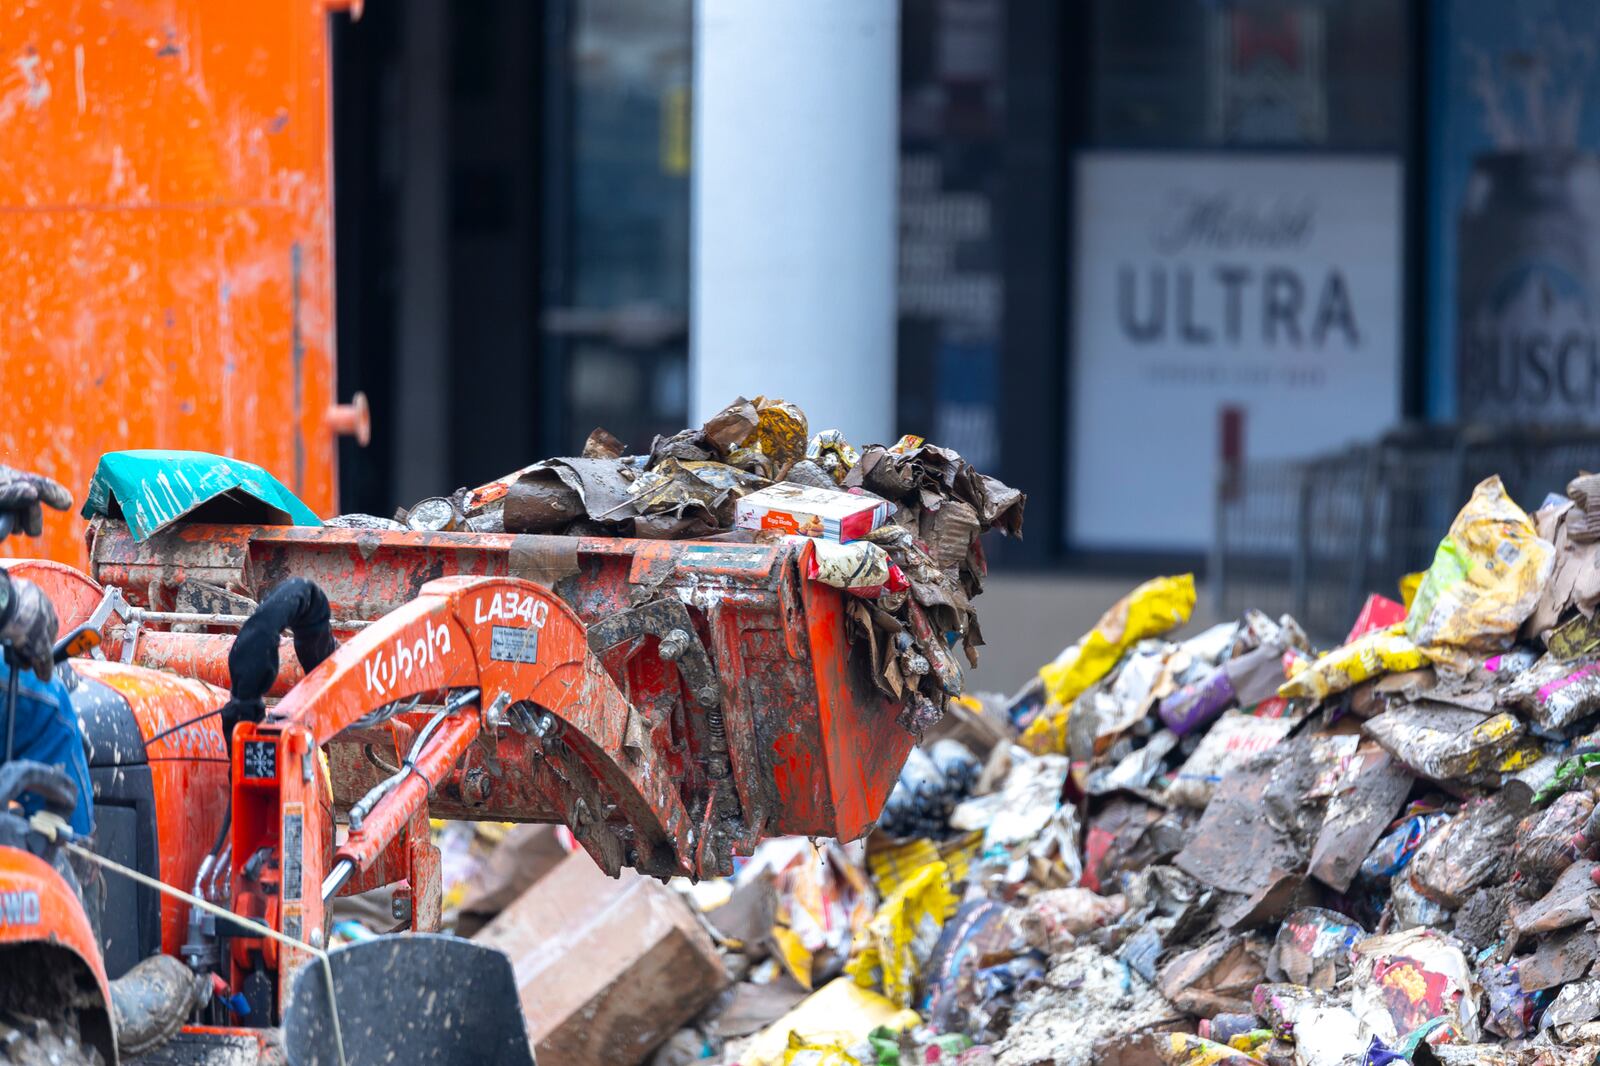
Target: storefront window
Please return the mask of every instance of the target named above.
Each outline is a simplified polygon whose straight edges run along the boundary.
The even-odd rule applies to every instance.
[[[1093,9],[1092,136],[1099,147],[1207,148],[1222,147],[1381,150],[1398,148],[1405,133],[1406,5],[1395,0],[1351,0],[1308,2],[1185,0],[1096,0]]]

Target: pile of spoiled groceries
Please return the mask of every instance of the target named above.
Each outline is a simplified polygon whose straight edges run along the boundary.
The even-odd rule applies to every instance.
[[[526,496],[547,529],[724,530],[760,490],[796,485],[888,504],[889,533],[849,540],[882,550],[844,568],[870,574],[882,589],[855,620],[891,688],[898,683],[923,734],[874,831],[863,843],[769,839],[728,880],[664,885],[644,878],[605,879],[557,828],[440,825],[448,903],[458,930],[507,948],[521,973],[550,969],[546,993],[525,1006],[542,1061],[765,1066],[1079,1066],[1375,1066],[1399,1062],[1589,1066],[1600,1049],[1600,743],[1600,476],[1580,476],[1530,517],[1493,477],[1476,488],[1423,570],[1366,603],[1340,647],[1316,649],[1293,619],[1258,613],[1197,630],[1191,576],[1160,577],[1136,587],[1012,698],[954,696],[936,652],[976,638],[969,602],[983,568],[975,532],[1019,523],[1021,499],[945,451],[913,442],[856,452],[824,434],[802,444],[783,404],[738,403],[698,431],[658,442],[648,457],[623,461],[591,437],[592,460],[551,460],[503,495],[503,528],[524,527]],[[947,708],[943,717],[916,711],[918,695]],[[603,1046],[581,1040],[599,1027],[610,1035]]]

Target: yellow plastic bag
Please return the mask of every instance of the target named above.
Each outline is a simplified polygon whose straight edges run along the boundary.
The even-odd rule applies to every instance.
[[[1553,566],[1554,546],[1539,537],[1529,517],[1510,499],[1497,475],[1480,483],[1451,526],[1421,582],[1405,623],[1407,634],[1431,661],[1461,673],[1471,669],[1474,661],[1510,647],[1523,621],[1534,609]]]
[[[909,1007],[920,968],[931,953],[946,920],[960,905],[950,888],[948,864],[936,860],[900,884],[869,921],[859,951],[848,963],[845,970],[861,988],[880,988],[887,999],[900,1007]]]
[[[1146,638],[1160,635],[1189,621],[1196,600],[1193,574],[1154,578],[1137,587],[1104,614],[1093,629],[1038,672],[1050,702],[1023,734],[1022,745],[1037,754],[1066,752],[1066,724],[1072,702],[1091,685],[1107,675],[1130,646]]]
[[[1404,622],[1388,628],[1374,631],[1323,655],[1279,687],[1278,693],[1281,697],[1322,699],[1386,672],[1399,672],[1421,668],[1429,661],[1404,632]]]
[[[791,1011],[760,1032],[738,1058],[741,1066],[782,1066],[791,1033],[798,1033],[811,1046],[832,1044],[853,1046],[866,1038],[868,1033],[881,1025],[899,1033],[921,1024],[922,1020],[914,1011],[898,1009],[878,993],[859,987],[848,977],[839,977],[809,996]]]
[[[811,1043],[796,1032],[790,1032],[783,1058],[783,1066],[861,1066],[859,1060],[850,1054],[844,1046],[836,1043]]]

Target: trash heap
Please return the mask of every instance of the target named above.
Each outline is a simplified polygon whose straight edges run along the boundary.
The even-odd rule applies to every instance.
[[[900,724],[919,735],[939,718],[950,698],[962,692],[961,669],[951,649],[957,643],[974,666],[982,639],[973,602],[988,570],[979,536],[993,527],[1020,538],[1026,496],[973,468],[957,453],[909,435],[892,444],[854,448],[836,429],[809,435],[808,419],[798,406],[780,399],[740,397],[700,426],[655,439],[645,454],[625,454],[625,445],[603,428],[592,431],[579,456],[544,459],[485,486],[421,501],[389,520],[356,514],[330,523],[354,527],[660,539],[701,539],[748,542],[795,535],[809,537],[804,563],[808,577],[851,592],[846,635],[867,654],[877,687],[900,706]]]
[[[510,890],[481,871],[521,866],[511,835],[461,878],[444,855],[454,908],[531,971],[552,973],[523,1003],[547,1061],[762,1066],[1092,1066],[1378,1066],[1395,1062],[1586,1066],[1600,1057],[1600,812],[1600,477],[1581,476],[1529,517],[1492,477],[1476,488],[1424,570],[1366,603],[1340,647],[1317,650],[1293,619],[1255,612],[1191,633],[1195,588],[1187,574],[1142,583],[1012,697],[953,697],[906,767],[874,834],[852,845],[788,838],[767,841],[727,880],[669,885],[627,876],[608,890],[553,873]],[[551,863],[587,877],[591,861],[558,849]]]

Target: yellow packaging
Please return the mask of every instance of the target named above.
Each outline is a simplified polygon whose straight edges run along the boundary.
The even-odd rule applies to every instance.
[[[1415,599],[1418,590],[1426,571],[1419,571],[1404,575],[1398,583],[1398,587],[1403,605],[1409,611]]]
[[[976,830],[938,843],[926,838],[920,838],[889,846],[875,847],[868,851],[867,866],[880,897],[887,898],[926,866],[937,861],[944,861],[948,868],[950,885],[955,886],[966,881],[971,863],[982,851],[983,830]]]
[[[1192,1034],[1172,1033],[1167,1036],[1166,1046],[1159,1046],[1160,1056],[1164,1066],[1261,1066],[1261,1061],[1248,1053]]]
[[[806,458],[813,460],[838,483],[842,482],[845,476],[859,461],[859,453],[844,437],[838,429],[822,431],[812,437],[806,450]]]
[[[1069,750],[1068,727],[1070,717],[1070,707],[1065,707],[1050,699],[1019,737],[1019,744],[1034,755],[1064,754]]]
[[[1023,734],[1022,745],[1037,754],[1066,752],[1066,724],[1072,702],[1091,685],[1106,675],[1132,645],[1143,639],[1163,634],[1189,621],[1196,600],[1193,574],[1154,578],[1137,587],[1104,614],[1093,629],[1038,672],[1050,702]]]
[[[1404,635],[1404,623],[1375,631],[1323,655],[1297,673],[1279,688],[1278,693],[1281,697],[1321,699],[1386,672],[1400,672],[1419,668],[1427,664],[1426,656]]]
[[[931,862],[901,884],[882,904],[867,925],[865,934],[858,942],[860,949],[846,965],[846,971],[860,987],[881,989],[886,998],[901,1008],[910,1006],[919,969],[933,948],[946,920],[960,904],[950,889],[948,865],[941,861]]]
[[[757,397],[755,401],[759,419],[754,433],[755,446],[773,462],[773,477],[781,478],[794,463],[805,456],[808,442],[808,428],[806,416],[797,405],[783,400]]]
[[[1418,588],[1405,624],[1407,634],[1433,663],[1465,673],[1478,660],[1510,646],[1521,625],[1537,605],[1544,584],[1553,568],[1554,546],[1540,538],[1530,519],[1509,497],[1498,477],[1491,477],[1477,485],[1472,497],[1457,515]]]
[[[787,1014],[760,1032],[738,1058],[741,1066],[783,1066],[791,1034],[798,1033],[805,1042],[813,1046],[829,1044],[851,1046],[864,1039],[872,1030],[882,1026],[900,1033],[921,1024],[921,1017],[913,1011],[899,1009],[876,992],[860,987],[847,977],[839,977],[810,995]]]
[[[790,1032],[783,1058],[783,1066],[861,1066],[859,1060],[848,1053],[847,1049],[839,1044],[820,1044],[808,1042],[796,1032]]]
[[[813,989],[812,971],[814,954],[794,931],[782,924],[772,926],[770,934],[776,948],[778,961],[794,980],[807,992]]]

